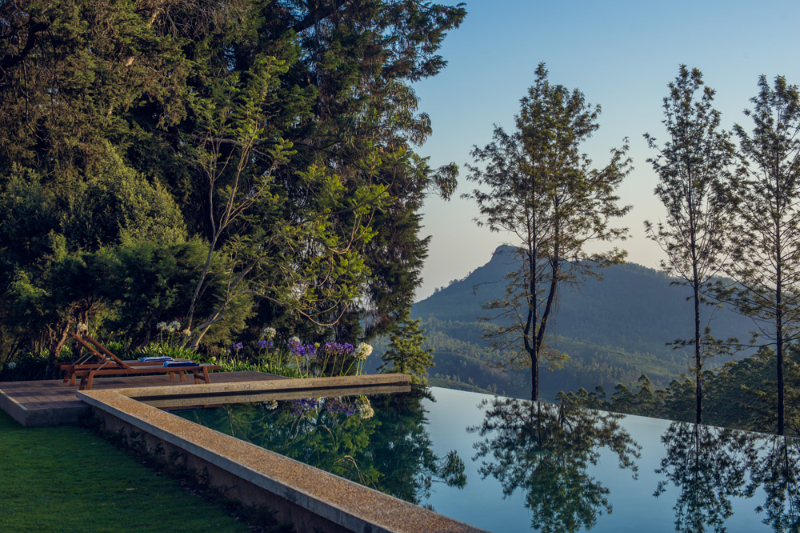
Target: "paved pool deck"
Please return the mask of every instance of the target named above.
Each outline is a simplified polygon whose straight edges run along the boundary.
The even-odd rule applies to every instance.
[[[81,414],[88,411],[89,407],[77,397],[78,385],[70,386],[60,380],[0,382],[0,408],[9,414],[22,425],[28,427],[77,424]],[[110,377],[95,379],[93,390],[162,388],[187,385],[165,375]],[[281,380],[290,379],[281,376],[251,371],[242,372],[216,372],[210,374],[212,384],[227,384]],[[200,384],[192,387],[205,387]]]

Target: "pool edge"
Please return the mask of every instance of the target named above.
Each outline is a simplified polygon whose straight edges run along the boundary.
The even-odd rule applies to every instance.
[[[164,451],[183,453],[187,466],[208,472],[212,485],[226,486],[230,495],[247,504],[265,504],[278,510],[278,520],[293,522],[300,532],[322,526],[329,532],[334,525],[337,531],[354,531],[366,533],[390,532],[471,533],[484,531],[326,472],[167,413],[132,398],[142,393],[142,389],[116,389],[78,392],[78,397],[89,405],[104,421],[107,428],[142,435],[150,449],[160,446]],[[172,392],[177,395],[206,394],[210,392],[242,392],[317,389],[321,390],[349,387],[410,384],[410,377],[402,374],[274,381],[178,387],[169,387],[162,391],[147,390],[148,394]]]

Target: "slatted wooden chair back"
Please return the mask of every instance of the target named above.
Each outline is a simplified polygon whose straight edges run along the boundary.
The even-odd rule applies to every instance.
[[[70,332],[69,335],[98,359],[101,366],[112,365],[124,369],[130,369],[130,366],[111,352],[100,343],[87,334],[81,336]],[[88,339],[89,343],[86,342]]]

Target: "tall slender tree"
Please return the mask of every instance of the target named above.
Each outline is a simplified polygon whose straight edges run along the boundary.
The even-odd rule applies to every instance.
[[[785,435],[784,361],[787,342],[796,339],[800,320],[800,140],[800,96],[796,85],[790,85],[783,76],[776,76],[772,88],[763,74],[758,80],[759,94],[750,100],[754,107],[744,113],[754,122],[751,134],[738,124],[733,127],[739,139],[741,155],[746,167],[736,225],[731,242],[731,258],[725,270],[738,284],[734,287],[733,301],[741,311],[755,318],[760,332],[775,346],[777,387],[777,430],[779,435]]]
[[[694,319],[693,339],[676,341],[676,348],[691,344],[694,349],[694,368],[696,396],[696,424],[702,424],[703,363],[716,343],[703,341],[709,336],[702,334],[701,309],[707,284],[720,270],[724,257],[724,237],[732,221],[730,205],[730,186],[733,175],[730,170],[735,160],[735,149],[730,140],[730,134],[720,129],[720,113],[712,107],[715,91],[704,84],[701,71],[681,65],[676,79],[669,83],[669,95],[663,99],[664,118],[663,123],[667,132],[667,141],[661,146],[649,133],[644,135],[650,147],[658,151],[658,156],[648,159],[660,179],[654,192],[667,209],[666,221],[654,224],[646,220],[645,227],[648,237],[658,243],[667,256],[661,263],[662,269],[691,287]]]
[[[600,277],[596,269],[622,261],[626,253],[615,248],[603,253],[589,253],[585,246],[592,241],[610,241],[626,237],[628,230],[610,227],[611,220],[625,214],[630,208],[618,206],[617,188],[630,169],[630,160],[626,157],[627,145],[611,151],[611,161],[602,169],[595,169],[586,155],[579,152],[580,145],[598,128],[597,119],[601,108],[587,103],[582,92],[549,83],[545,64],[541,63],[536,70],[536,81],[521,102],[521,112],[516,118],[516,131],[510,135],[496,125],[493,142],[483,148],[474,147],[472,154],[476,164],[468,167],[470,171],[468,178],[479,186],[468,197],[477,201],[482,217],[475,221],[495,232],[508,232],[517,239],[515,253],[521,266],[507,276],[505,298],[487,303],[484,308],[494,313],[482,319],[488,324],[484,337],[496,348],[508,352],[512,364],[531,364],[532,400],[538,401],[539,365],[543,355],[548,354],[545,337],[558,303],[559,290],[564,284],[575,285],[588,276]]]

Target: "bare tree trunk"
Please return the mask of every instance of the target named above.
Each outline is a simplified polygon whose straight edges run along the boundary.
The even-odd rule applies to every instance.
[[[55,359],[59,356],[64,345],[68,337],[69,325],[70,325],[68,321],[57,327],[57,330],[50,330],[50,341],[48,361],[46,368],[46,372],[48,375],[52,373],[55,366]]]
[[[785,436],[785,409],[784,386],[784,365],[783,342],[783,323],[781,265],[781,258],[780,249],[778,249],[777,273],[776,294],[776,349],[778,404],[777,408],[778,426],[778,435]]]
[[[694,299],[694,326],[695,334],[694,334],[696,374],[696,424],[703,424],[702,413],[703,381],[703,361],[701,351],[700,326],[699,289],[699,282],[697,278],[696,264],[694,267],[695,277],[693,285]]]
[[[552,311],[555,299],[558,281],[557,277],[560,266],[557,258],[551,267],[551,279],[547,301],[542,316],[536,338],[535,347],[536,356],[533,362],[532,376],[536,377],[533,390],[534,391],[533,401],[538,401],[538,373],[539,357],[547,326],[549,317]]]

